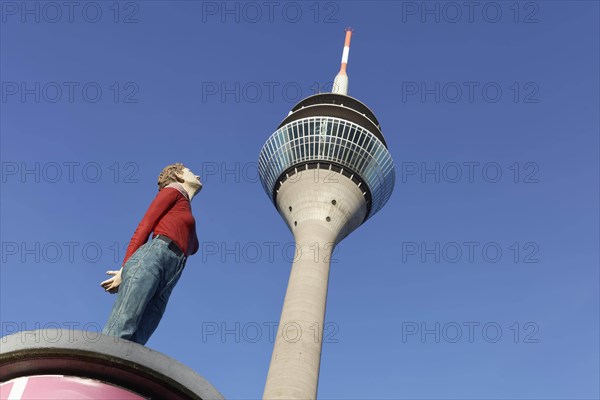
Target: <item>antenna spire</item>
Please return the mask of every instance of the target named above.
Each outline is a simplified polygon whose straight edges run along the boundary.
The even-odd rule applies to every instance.
[[[350,28],[346,28],[346,34],[345,39],[340,70],[336,76],[333,84],[332,93],[347,95],[348,89],[348,77],[346,71],[347,66],[350,47],[350,43],[353,30]]]

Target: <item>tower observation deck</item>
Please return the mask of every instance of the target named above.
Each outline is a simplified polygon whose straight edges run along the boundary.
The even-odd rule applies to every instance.
[[[263,397],[267,399],[316,399],[330,262],[334,246],[381,209],[391,197],[395,181],[394,164],[375,114],[362,102],[347,95],[348,79],[346,74],[351,32],[347,29],[341,69],[335,79],[332,93],[317,94],[304,99],[295,106],[265,143],[259,157],[258,169],[263,188],[292,232],[296,242],[296,254],[293,263]]]
[[[363,192],[367,209],[365,221],[381,209],[390,197],[394,187],[395,177],[393,161],[389,152],[377,118],[369,108],[358,100],[346,95],[330,93],[312,95],[297,104],[279,126],[277,130],[264,145],[259,158],[259,171],[263,187],[276,206],[278,193],[284,182],[294,175],[310,169],[318,169],[337,172],[351,179]]]

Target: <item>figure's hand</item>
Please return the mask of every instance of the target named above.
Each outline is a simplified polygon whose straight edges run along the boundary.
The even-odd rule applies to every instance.
[[[122,267],[120,270],[116,271],[107,271],[106,273],[109,275],[113,275],[113,277],[109,279],[102,282],[101,285],[105,290],[106,291],[112,294],[117,293],[119,287],[121,283],[121,279]]]

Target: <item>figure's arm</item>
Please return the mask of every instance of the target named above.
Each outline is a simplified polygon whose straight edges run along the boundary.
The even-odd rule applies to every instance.
[[[178,190],[171,188],[165,188],[160,191],[150,205],[143,218],[137,227],[129,244],[122,264],[122,268],[129,258],[134,254],[137,249],[147,242],[148,237],[162,217],[170,210],[175,203],[179,194]]]
[[[146,213],[137,228],[128,246],[127,251],[121,269],[117,271],[108,271],[106,272],[113,277],[101,282],[101,285],[106,291],[113,294],[117,292],[121,282],[121,275],[125,264],[131,255],[142,245],[147,241],[148,237],[158,222],[175,203],[179,192],[175,190],[166,190],[166,188],[159,192],[149,207]]]
[[[199,247],[199,243],[196,232],[195,225],[194,228],[192,232],[191,243],[189,250],[189,255],[193,255],[194,254],[198,251]]]
[[[175,203],[177,199],[178,193],[176,190],[168,190],[162,189],[157,195],[150,205],[146,213],[137,228],[128,246],[121,269],[117,271],[107,271],[107,275],[112,275],[112,277],[102,282],[101,285],[108,293],[116,293],[121,283],[121,275],[125,264],[131,255],[142,245],[147,241],[148,237],[158,222]]]

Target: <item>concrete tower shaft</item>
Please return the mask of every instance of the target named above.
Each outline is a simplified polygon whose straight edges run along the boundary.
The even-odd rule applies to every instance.
[[[282,216],[294,234],[296,251],[284,302],[264,394],[264,399],[316,399],[322,343],[330,263],[332,252],[336,244],[361,224],[367,212],[366,203],[362,192],[352,180],[342,174],[319,169],[311,169],[300,173],[283,184],[277,197],[278,207]]]

